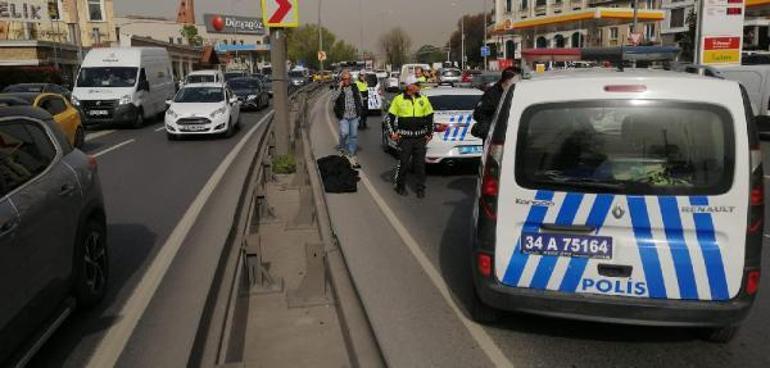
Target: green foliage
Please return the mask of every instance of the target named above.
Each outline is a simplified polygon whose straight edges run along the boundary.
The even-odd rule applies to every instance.
[[[312,68],[318,68],[317,52],[319,49],[319,37],[317,24],[307,24],[298,28],[287,31],[288,57],[293,62],[303,61],[305,66]],[[356,60],[358,52],[357,49],[343,40],[338,40],[335,34],[322,26],[323,42],[324,48],[327,53],[327,58],[326,65],[340,61],[347,60]]]
[[[408,61],[408,56],[412,43],[410,36],[400,27],[396,27],[391,30],[380,38],[380,46],[386,56],[387,63],[395,67],[399,67]]]
[[[680,60],[685,61],[692,61],[696,63],[699,61],[694,60],[695,55],[694,54],[695,46],[697,41],[696,38],[697,16],[693,10],[690,10],[686,20],[688,27],[688,31],[686,32],[677,34],[675,39],[681,49]]]
[[[203,38],[199,35],[197,27],[194,25],[184,25],[180,31],[180,33],[188,42],[192,46],[201,46],[203,43]]]
[[[440,49],[432,45],[424,45],[418,49],[418,50],[415,54],[415,58],[417,62],[430,64],[444,61],[447,55]]]
[[[480,53],[484,40],[484,13],[473,15],[466,15],[458,21],[457,28],[453,33],[450,38],[448,45],[451,49],[451,60],[460,62],[462,59],[461,54],[462,36],[461,32],[463,19],[464,19],[465,43],[465,53],[468,59],[468,65],[481,65],[483,62],[483,58]]]
[[[293,174],[296,170],[296,164],[294,156],[290,154],[282,155],[275,158],[274,159],[272,164],[273,168],[273,172],[277,174]]]

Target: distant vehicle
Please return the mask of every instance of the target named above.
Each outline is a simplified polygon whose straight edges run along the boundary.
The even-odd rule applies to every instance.
[[[434,128],[433,139],[427,144],[426,164],[444,164],[448,167],[452,167],[462,161],[477,160],[481,157],[483,142],[470,134],[472,128],[476,123],[472,116],[473,112],[483,93],[476,89],[469,88],[435,87],[420,92],[429,99],[434,109]],[[383,122],[382,144],[385,151],[398,150],[398,144],[391,140],[387,133]]]
[[[471,230],[473,297],[469,298],[469,313],[477,322],[492,323],[504,312],[522,312],[553,317],[634,325],[696,328],[711,342],[728,342],[750,311],[758,293],[763,246],[764,192],[762,157],[748,101],[737,82],[673,72],[629,69],[621,73],[611,70],[571,70],[538,74],[506,89],[484,150]]]
[[[82,123],[80,112],[62,95],[51,93],[2,93],[0,96],[0,104],[6,101],[5,106],[16,106],[27,105],[41,108],[49,113],[67,137],[69,143],[78,148],[82,148],[85,141],[85,129]],[[14,99],[18,103],[13,103]]]
[[[11,85],[4,88],[2,92],[5,93],[27,92],[30,93],[53,93],[61,95],[70,100],[72,95],[71,91],[64,87],[56,84],[48,83],[21,83],[19,84]]]
[[[766,51],[744,51],[742,56],[741,63],[744,65],[757,65],[770,64],[770,52]]]
[[[222,134],[230,138],[235,132],[240,123],[240,103],[238,99],[229,88],[221,84],[209,83],[187,85],[179,91],[173,100],[167,101],[168,107],[165,117],[167,136],[168,140],[175,140],[181,136],[188,135],[203,135]]]
[[[411,75],[414,75],[417,68],[422,68],[423,72],[424,71],[430,70],[430,65],[426,64],[404,64],[401,69],[400,76],[400,80],[399,82],[400,86],[403,86],[407,77]]]
[[[716,68],[720,77],[730,80],[737,81],[743,85],[750,99],[753,113],[756,117],[755,121],[760,133],[764,137],[770,135],[770,64],[728,66]]]
[[[272,75],[272,67],[270,66],[266,66],[261,69],[261,73],[264,75]]]
[[[272,81],[272,75],[253,75],[255,76],[261,80],[264,90],[267,91],[268,95],[272,98],[273,94]]]
[[[109,285],[109,264],[104,203],[95,159],[72,147],[49,114],[37,108],[27,107],[0,107],[0,213],[0,268],[3,276],[0,280],[0,366],[24,365],[50,332],[55,331],[76,308],[89,308],[103,299]]]
[[[244,71],[232,71],[224,73],[224,79],[225,81],[229,81],[236,78],[241,78],[246,77],[248,73]]]
[[[475,77],[482,74],[484,72],[480,70],[464,70],[462,74],[461,79],[461,83],[472,83]]]
[[[378,79],[387,79],[389,76],[389,72],[383,69],[379,69],[374,71]]]
[[[296,87],[300,87],[304,86],[307,82],[307,80],[304,72],[300,70],[293,70],[288,73],[288,75],[291,86]]]
[[[382,112],[384,90],[381,81],[376,74],[372,73],[366,73],[365,77],[368,87],[368,99],[367,97],[368,114],[381,114]]]
[[[113,124],[123,124],[138,128],[143,126],[146,120],[162,114],[166,108],[165,101],[173,96],[176,89],[173,79],[173,72],[168,52],[163,48],[93,48],[87,54],[81,66],[72,95],[72,103],[84,112],[86,125]]]
[[[229,81],[228,85],[240,102],[242,110],[248,109],[261,110],[269,106],[270,102],[270,97],[268,93],[264,88],[260,79],[256,78],[237,78]]]
[[[472,87],[476,88],[482,91],[485,91],[496,83],[501,79],[501,72],[485,72],[474,77],[472,84]]]
[[[399,72],[391,72],[385,83],[385,90],[388,92],[396,92],[400,89],[399,82]]]
[[[440,71],[439,78],[439,82],[448,83],[459,83],[461,80],[462,73],[460,69],[448,68]]]
[[[200,71],[195,71],[188,74],[185,80],[185,84],[210,83],[222,83],[226,82],[224,74],[218,70],[198,70]]]
[[[321,71],[313,75],[313,81],[320,82],[328,82],[332,81],[333,77],[332,72],[330,71],[324,70],[326,71]]]

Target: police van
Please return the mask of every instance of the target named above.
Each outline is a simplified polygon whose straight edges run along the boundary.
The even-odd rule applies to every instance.
[[[520,82],[507,90],[494,120],[484,150],[472,232],[474,278],[476,293],[470,312],[480,322],[493,322],[502,311],[520,311],[548,316],[626,324],[699,327],[711,341],[728,341],[752,306],[759,284],[764,201],[763,178],[760,148],[747,95],[737,82],[673,72],[587,70],[556,72]]]

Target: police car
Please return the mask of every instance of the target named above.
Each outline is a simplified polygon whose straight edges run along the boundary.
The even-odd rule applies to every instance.
[[[764,195],[761,157],[749,100],[737,82],[671,72],[582,70],[559,72],[520,82],[507,90],[484,152],[472,237],[476,296],[470,309],[476,321],[493,322],[501,310],[614,323],[698,327],[713,341],[728,341],[751,307],[759,286]]]
[[[434,128],[433,139],[427,144],[426,163],[433,164],[445,164],[450,167],[462,160],[477,159],[481,157],[483,141],[471,135],[471,129],[476,122],[473,118],[473,111],[483,94],[480,90],[469,88],[454,88],[447,86],[438,86],[424,90],[420,92],[429,99],[434,110]],[[382,144],[386,151],[398,148],[398,144],[390,139],[383,124]]]

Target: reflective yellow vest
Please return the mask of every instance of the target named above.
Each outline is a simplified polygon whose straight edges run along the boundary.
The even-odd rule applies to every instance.
[[[433,108],[428,98],[421,95],[411,98],[404,94],[398,94],[392,101],[390,106],[389,113],[399,118],[420,118],[428,116],[434,113]]]
[[[368,92],[368,85],[367,83],[363,81],[357,80],[356,83],[357,89],[358,87],[359,92]]]

